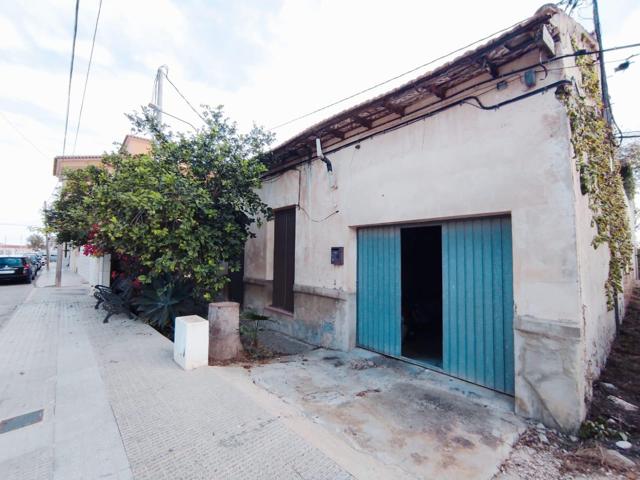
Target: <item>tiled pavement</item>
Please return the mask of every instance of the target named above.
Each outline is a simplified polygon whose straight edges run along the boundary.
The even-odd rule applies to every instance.
[[[0,420],[44,409],[43,421],[0,434],[0,479],[19,479],[132,478],[124,449],[88,335],[83,326],[83,307],[89,299],[84,288],[71,287],[65,289],[37,288],[16,311],[0,332]]]
[[[0,434],[0,479],[129,479],[334,479],[351,478],[350,474],[315,446],[288,427],[287,421],[271,409],[267,411],[244,390],[236,386],[214,368],[204,368],[189,372],[181,371],[172,361],[172,344],[149,327],[138,322],[114,318],[108,326],[101,323],[102,313],[94,310],[87,288],[67,273],[71,286],[58,289],[50,287],[37,288],[16,311],[0,332],[0,420],[44,408],[44,419],[38,423]]]
[[[135,478],[146,479],[174,478],[221,479],[337,479],[350,477],[332,461],[286,428],[279,418],[267,412],[209,368],[185,372],[176,367],[172,359],[172,344],[145,325],[127,320],[114,320],[107,325],[87,320],[86,327],[97,355],[101,360],[101,370]]]

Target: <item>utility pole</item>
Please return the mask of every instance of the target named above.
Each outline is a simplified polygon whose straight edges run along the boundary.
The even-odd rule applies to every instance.
[[[46,261],[46,267],[47,271],[50,271],[50,256],[49,239],[49,235],[47,231],[45,234],[45,239]],[[47,202],[45,201],[44,200],[43,206],[43,210],[45,215],[46,215],[47,206]]]
[[[162,122],[163,98],[163,87],[164,79],[168,72],[168,65],[163,65],[158,68],[156,76],[155,87],[152,104],[155,106],[156,116],[157,121],[160,126]]]
[[[56,269],[55,276],[55,287],[61,287],[62,268],[64,251],[61,244],[58,242],[57,249]]]
[[[606,121],[611,124],[613,119],[610,105],[607,80],[604,57],[603,46],[600,22],[598,6],[598,0],[593,0],[593,16],[596,38],[598,43],[599,55],[599,61],[601,84],[603,108],[603,115]]]
[[[601,84],[603,109],[603,116],[609,127],[613,122],[613,117],[609,98],[608,87],[605,65],[600,20],[597,0],[593,0],[593,16],[594,26],[599,53],[599,64]],[[621,324],[621,316],[619,306],[619,299],[617,294],[614,299],[614,304],[616,331],[619,331]],[[613,169],[614,163],[613,158],[610,158],[610,168]]]

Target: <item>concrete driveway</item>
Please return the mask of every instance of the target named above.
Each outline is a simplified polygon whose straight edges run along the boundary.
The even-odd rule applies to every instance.
[[[305,354],[287,357],[279,361],[243,369],[254,383],[300,410],[302,414],[348,442],[353,448],[405,473],[407,478],[487,479],[492,477],[509,454],[511,447],[525,427],[524,422],[513,414],[512,398],[422,368],[359,349],[346,353],[319,349]]]

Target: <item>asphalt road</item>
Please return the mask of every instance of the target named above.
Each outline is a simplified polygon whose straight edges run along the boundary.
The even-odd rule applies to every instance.
[[[14,283],[4,281],[0,283],[0,331],[15,309],[25,300],[28,295],[35,287],[35,281],[30,284]]]

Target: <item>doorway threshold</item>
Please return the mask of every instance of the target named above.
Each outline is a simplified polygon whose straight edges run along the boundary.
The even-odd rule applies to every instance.
[[[433,377],[440,376],[445,377],[448,383],[456,383],[454,390],[462,393],[469,398],[479,398],[490,397],[503,407],[510,411],[514,411],[514,396],[467,380],[453,375],[445,371],[444,369],[433,364],[400,355],[390,355],[377,352],[360,347],[355,347],[390,359],[413,365],[431,373],[433,373]]]
[[[435,362],[431,362],[427,360],[422,360],[409,357],[400,355],[402,356],[393,356],[390,357],[425,368],[430,369],[436,371],[440,373],[445,373],[443,369],[441,364],[439,365]]]

